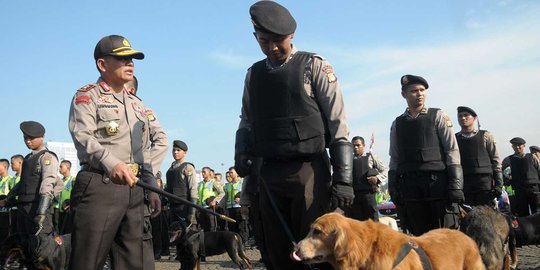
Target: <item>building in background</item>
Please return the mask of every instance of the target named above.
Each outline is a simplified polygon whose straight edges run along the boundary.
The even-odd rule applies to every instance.
[[[71,171],[70,169],[71,175],[75,176],[78,172],[80,167],[79,161],[77,157],[77,152],[73,142],[59,142],[50,141],[46,142],[47,149],[54,152],[57,156],[59,161],[60,162],[64,160],[69,160],[72,164]]]

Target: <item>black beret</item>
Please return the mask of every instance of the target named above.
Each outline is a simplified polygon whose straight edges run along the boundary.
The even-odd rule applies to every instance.
[[[519,137],[515,137],[511,139],[510,142],[511,144],[515,144],[519,145],[526,144],[526,142],[523,138]]]
[[[20,128],[24,135],[35,138],[39,137],[43,137],[45,133],[45,128],[40,123],[33,121],[25,121],[20,124]]]
[[[117,35],[108,35],[110,36],[103,37],[96,45],[94,52],[94,59],[96,60],[101,57],[106,56],[117,56],[121,57],[130,56],[134,58],[139,60],[144,59],[144,53],[140,51],[132,49],[131,45],[127,39],[121,36]]]
[[[276,2],[264,0],[258,2],[254,4],[250,7],[250,13],[252,22],[256,30],[272,33],[279,35],[288,35],[295,32],[297,24],[295,20],[287,9]]]
[[[473,116],[473,117],[477,117],[477,115],[475,111],[469,107],[464,106],[460,106],[456,108],[458,109],[457,110],[458,114],[462,112],[466,112]]]
[[[427,90],[429,87],[429,86],[427,82],[423,77],[412,75],[403,75],[401,78],[402,91],[406,86],[414,84],[422,84]]]
[[[174,140],[173,143],[173,147],[177,147],[185,151],[189,150],[188,149],[188,147],[186,143],[180,140]]]
[[[529,148],[531,153],[536,152],[540,152],[540,147],[536,146],[530,146]]]

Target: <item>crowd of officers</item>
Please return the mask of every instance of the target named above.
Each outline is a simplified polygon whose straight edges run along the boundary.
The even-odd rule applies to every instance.
[[[32,152],[25,157],[14,156],[10,162],[16,177],[7,176],[8,160],[0,160],[1,194],[0,206],[18,214],[9,217],[19,232],[43,235],[71,232],[71,257],[68,269],[87,270],[102,269],[108,257],[114,269],[154,269],[154,258],[168,254],[167,222],[181,222],[207,231],[228,230],[238,232],[245,244],[250,237],[250,227],[267,269],[306,269],[305,265],[288,259],[292,245],[306,235],[312,222],[322,215],[340,208],[346,215],[361,220],[378,219],[376,197],[379,186],[386,182],[392,200],[397,208],[403,229],[416,236],[439,227],[457,228],[459,204],[490,205],[501,195],[505,184],[510,192],[512,212],[522,216],[540,211],[539,147],[531,147],[532,154],[525,154],[525,140],[517,137],[510,140],[515,153],[501,163],[493,134],[474,126],[477,115],[472,108],[461,106],[456,109],[461,131],[454,135],[450,118],[440,109],[426,106],[428,83],[422,76],[405,75],[400,78],[401,97],[405,99],[408,108],[391,123],[389,168],[368,150],[364,138],[359,136],[350,138],[342,91],[332,65],[321,55],[300,50],[292,44],[297,22],[286,8],[273,1],[259,1],[252,5],[249,11],[256,41],[265,57],[251,66],[246,73],[239,127],[236,133],[234,164],[226,173],[223,186],[221,176],[208,167],[201,167],[202,181],[196,182],[195,166],[186,160],[187,144],[179,139],[172,142],[173,161],[166,174],[165,186],[158,171],[169,146],[168,139],[155,114],[136,94],[138,84],[134,74],[134,59],[144,60],[144,53],[134,49],[126,38],[116,35],[105,36],[95,46],[94,59],[99,75],[97,82],[80,88],[73,97],[69,112],[69,130],[82,166],[75,179],[69,175],[70,162],[59,162],[55,154],[45,148],[43,141],[45,129],[39,122],[25,121],[20,126],[26,145]],[[215,212],[231,216],[237,222],[227,224],[187,205],[161,197],[138,186],[139,180]],[[330,269],[330,265],[318,265],[318,269]]]

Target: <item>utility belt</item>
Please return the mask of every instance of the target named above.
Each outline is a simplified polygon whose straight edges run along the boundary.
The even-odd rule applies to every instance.
[[[399,175],[400,178],[412,178],[428,176],[435,175],[444,175],[447,173],[444,171],[414,171],[410,172],[405,172]]]
[[[98,174],[105,175],[105,171],[104,170],[92,167],[88,164],[81,164],[81,168],[80,171],[83,172],[89,172]],[[142,165],[141,165],[137,163],[126,163],[126,164],[132,171],[136,177],[139,177],[141,173],[142,169]]]
[[[278,157],[264,158],[264,162],[275,163],[280,163],[299,162],[309,162],[313,161],[319,157],[321,155],[319,154],[316,154],[308,156],[292,157]]]

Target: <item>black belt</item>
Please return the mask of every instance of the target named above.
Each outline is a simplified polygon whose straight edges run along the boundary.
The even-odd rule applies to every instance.
[[[400,173],[400,177],[406,178],[409,177],[418,177],[427,176],[435,174],[445,174],[445,172],[443,171],[413,171],[411,172],[405,172],[401,174]]]
[[[104,170],[94,168],[87,164],[82,164],[80,170],[82,172],[88,172],[100,174],[102,175],[105,174]]]
[[[280,157],[264,158],[264,162],[279,163],[298,162],[309,162],[315,160],[320,155],[310,155],[312,156],[294,157]]]

